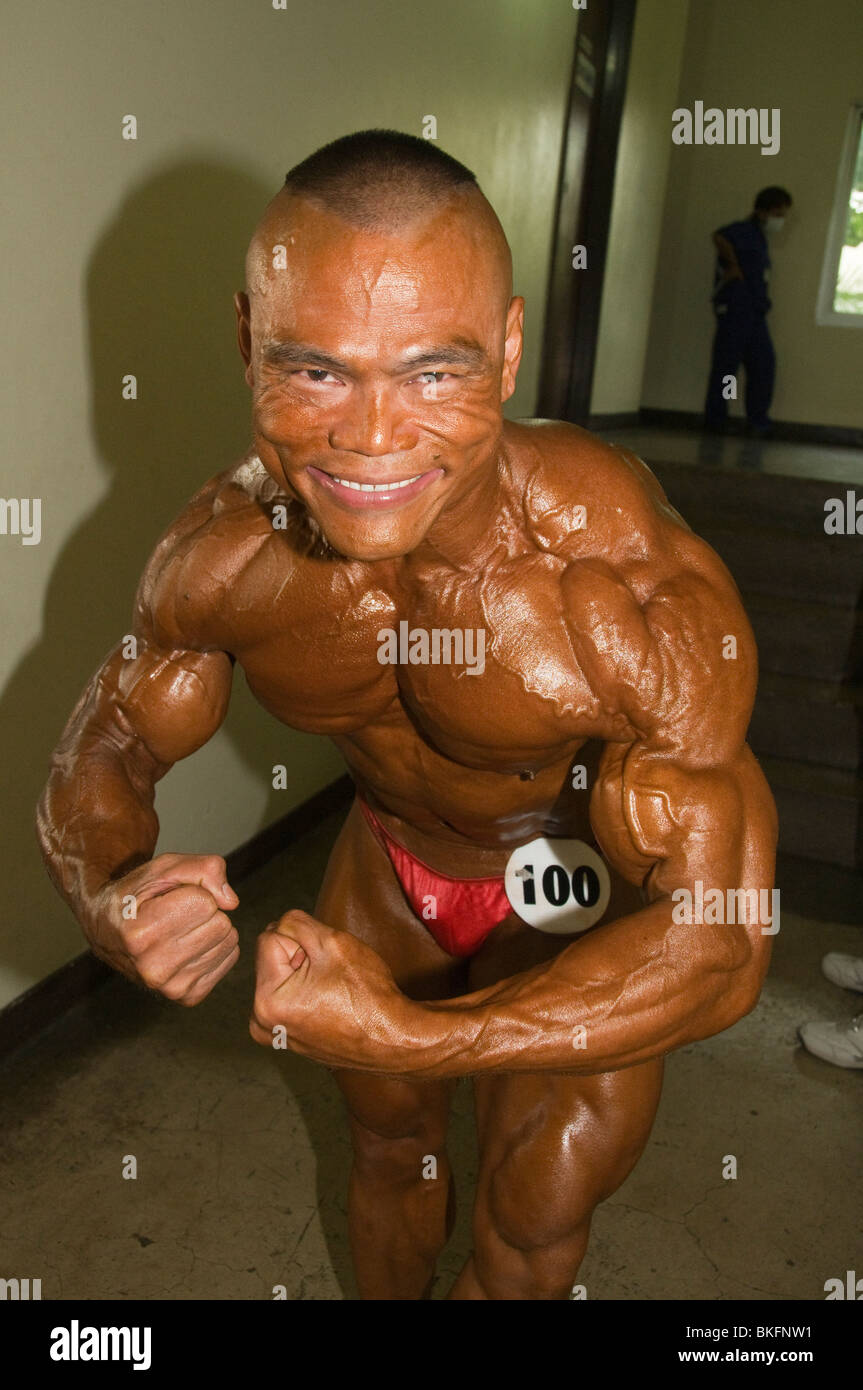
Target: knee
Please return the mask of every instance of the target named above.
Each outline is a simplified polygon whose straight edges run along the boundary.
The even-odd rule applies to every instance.
[[[351,1120],[355,1174],[363,1179],[384,1181],[389,1184],[407,1186],[424,1181],[433,1182],[448,1171],[445,1155],[446,1127],[420,1111],[407,1111],[361,1120],[352,1115]]]
[[[568,1192],[550,1200],[547,1190],[539,1201],[529,1190],[509,1180],[504,1169],[491,1180],[487,1199],[475,1231],[474,1262],[478,1279],[488,1298],[496,1299],[562,1300],[568,1298],[587,1245],[595,1200],[585,1188],[575,1193],[570,1184]]]
[[[550,1192],[545,1184],[518,1182],[504,1166],[494,1174],[489,1185],[487,1207],[487,1221],[499,1239],[512,1249],[530,1255],[537,1251],[557,1248],[577,1238],[579,1233],[588,1227],[597,1201],[588,1183],[573,1183],[571,1174],[558,1192]]]
[[[519,1300],[558,1301],[568,1299],[587,1247],[590,1229],[590,1214],[579,1224],[562,1223],[556,1231],[510,1232],[510,1241],[490,1224],[483,1232],[477,1231],[473,1259],[476,1276],[486,1298],[494,1300]],[[519,1244],[511,1244],[517,1237]]]

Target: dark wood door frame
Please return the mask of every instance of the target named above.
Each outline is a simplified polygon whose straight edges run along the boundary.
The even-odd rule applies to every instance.
[[[580,11],[561,158],[537,411],[538,415],[586,424],[589,415],[618,143],[637,0],[588,0],[587,9]],[[586,249],[586,267],[573,268],[573,247]]]

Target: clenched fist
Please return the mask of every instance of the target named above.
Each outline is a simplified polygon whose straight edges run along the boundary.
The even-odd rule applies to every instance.
[[[226,912],[238,906],[239,899],[227,883],[225,860],[215,855],[187,855],[167,853],[158,856],[115,881],[104,884],[91,901],[83,927],[94,954],[134,982],[140,983],[188,1007],[200,1003],[239,958],[239,938]]]
[[[415,1006],[400,992],[387,965],[375,951],[348,933],[334,930],[301,911],[290,911],[268,927],[258,940],[256,976],[257,982],[250,1032],[256,1043],[273,1046],[276,1027],[284,1028],[284,1039],[292,1050],[329,1065],[384,1072],[398,1072],[400,1058],[410,1058],[412,1042],[409,1025]]]

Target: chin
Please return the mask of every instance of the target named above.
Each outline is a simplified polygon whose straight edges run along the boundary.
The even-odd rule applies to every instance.
[[[325,533],[325,539],[332,550],[347,559],[365,562],[398,559],[411,553],[421,542],[422,536],[408,539],[400,538],[378,539]]]
[[[317,528],[331,549],[346,558],[359,561],[392,560],[408,555],[420,545],[428,529],[428,523],[410,527],[373,526],[345,523],[340,519],[334,523],[316,518]]]

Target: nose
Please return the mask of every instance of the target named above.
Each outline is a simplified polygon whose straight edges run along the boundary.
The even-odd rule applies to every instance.
[[[417,442],[417,434],[400,411],[394,409],[385,386],[354,390],[336,422],[332,426],[329,433],[329,443],[332,448],[371,457],[378,457],[411,449]]]

